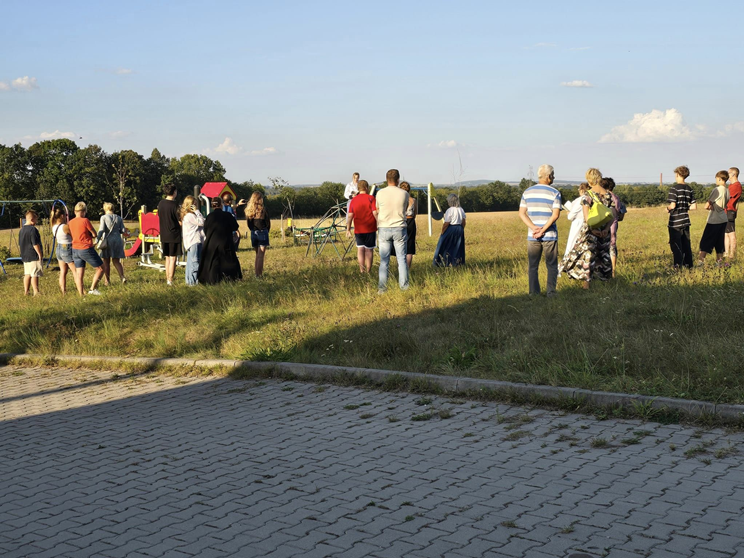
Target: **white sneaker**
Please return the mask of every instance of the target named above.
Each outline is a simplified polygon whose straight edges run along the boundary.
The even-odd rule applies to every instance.
[[[99,296],[102,294],[96,289],[92,289],[88,291],[88,294],[91,295]]]
[[[171,286],[173,285],[172,281],[167,281],[167,286]]]

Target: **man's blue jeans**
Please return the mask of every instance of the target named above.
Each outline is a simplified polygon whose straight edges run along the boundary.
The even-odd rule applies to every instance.
[[[408,269],[406,259],[407,252],[406,248],[407,240],[407,231],[406,227],[398,227],[394,228],[378,228],[378,239],[380,256],[379,277],[379,282],[378,286],[379,290],[385,291],[387,287],[389,264],[390,257],[393,249],[398,262],[399,278],[399,283],[401,290],[405,290],[409,288]]]
[[[185,273],[186,285],[196,285],[201,254],[202,246],[200,242],[189,247],[187,254],[187,262]]]

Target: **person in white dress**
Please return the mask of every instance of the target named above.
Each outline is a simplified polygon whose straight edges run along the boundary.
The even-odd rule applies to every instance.
[[[576,241],[579,236],[584,220],[583,210],[581,202],[581,198],[585,195],[589,187],[588,183],[581,183],[579,186],[579,196],[571,202],[566,202],[565,206],[568,211],[567,219],[572,222],[569,233],[564,258],[568,256]]]

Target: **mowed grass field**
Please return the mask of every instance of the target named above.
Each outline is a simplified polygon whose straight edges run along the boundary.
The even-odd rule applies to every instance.
[[[341,262],[329,246],[320,258],[305,257],[305,247],[281,244],[276,221],[262,281],[252,277],[253,253],[244,239],[239,253],[246,280],[221,286],[188,288],[183,283],[183,268],[177,271],[177,286],[167,288],[163,273],[136,266],[136,258],[125,262],[129,283],[100,288],[104,296],[77,298],[70,276],[67,297],[59,295],[56,272],[50,271],[41,280],[42,297],[22,297],[21,266],[8,267],[8,278],[0,281],[0,352],[58,354],[216,357],[322,363],[478,377],[744,404],[742,323],[744,318],[744,259],[718,267],[711,256],[705,266],[688,272],[672,272],[664,208],[631,209],[619,230],[619,277],[608,283],[595,282],[587,293],[576,281],[560,277],[558,298],[527,297],[526,230],[516,213],[469,214],[466,232],[467,267],[441,270],[430,265],[442,222],[435,222],[435,236],[427,237],[425,217],[419,217],[418,251],[411,270],[411,290],[399,292],[394,259],[389,292],[377,295],[377,255],[373,276],[360,276],[354,255]],[[693,212],[692,245],[696,247],[704,227],[705,211]],[[561,254],[570,225],[563,214],[559,222]]]

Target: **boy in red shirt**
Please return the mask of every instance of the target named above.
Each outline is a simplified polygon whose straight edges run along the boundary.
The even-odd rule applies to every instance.
[[[735,257],[736,245],[735,220],[737,215],[738,205],[742,192],[742,187],[738,179],[739,169],[732,166],[729,170],[729,200],[726,207],[728,220],[725,232],[725,253],[727,258],[732,259]]]
[[[371,269],[376,241],[377,224],[376,215],[377,210],[375,198],[369,194],[369,186],[367,180],[360,180],[357,185],[359,193],[353,197],[349,203],[347,215],[346,237],[351,239],[351,228],[353,223],[357,250],[358,261],[361,273],[369,273]]]

